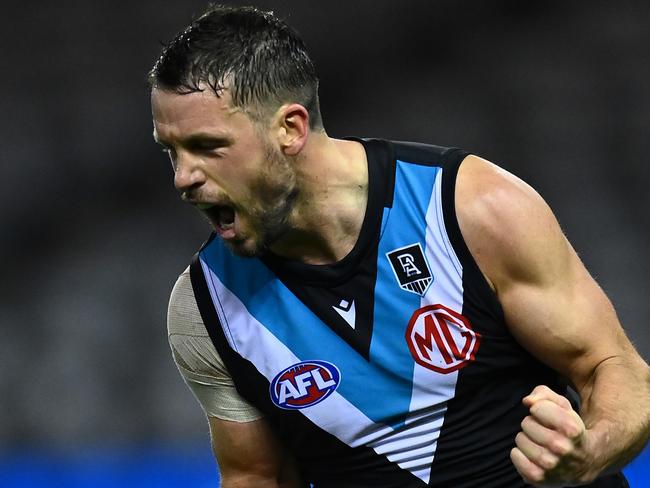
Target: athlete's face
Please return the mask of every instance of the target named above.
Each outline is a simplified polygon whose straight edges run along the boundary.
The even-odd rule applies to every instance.
[[[230,107],[230,95],[227,89],[219,99],[211,90],[180,95],[172,92],[154,88],[151,97],[155,139],[164,147],[170,158],[174,172],[174,183],[183,199],[199,208],[212,224],[216,232],[236,254],[244,256],[260,255],[288,230],[288,219],[296,193],[296,176],[291,163],[273,143],[268,130],[255,123],[242,110]]]

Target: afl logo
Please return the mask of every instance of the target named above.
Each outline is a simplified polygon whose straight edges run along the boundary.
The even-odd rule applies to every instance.
[[[340,382],[340,373],[337,367],[329,362],[318,360],[302,361],[278,373],[271,383],[270,388],[271,399],[276,406],[285,409],[300,409],[312,406],[324,400],[336,390]]]
[[[475,355],[479,347],[481,336],[477,332],[473,331],[469,322],[464,316],[440,304],[424,306],[417,310],[410,319],[406,332],[406,341],[413,357],[416,362],[424,367],[440,373],[446,374],[462,368],[475,359]]]

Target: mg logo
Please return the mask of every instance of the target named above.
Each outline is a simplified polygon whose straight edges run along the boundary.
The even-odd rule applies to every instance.
[[[415,361],[422,366],[437,372],[445,374],[455,371],[467,365],[469,361],[473,361],[480,342],[480,335],[472,330],[470,323],[464,316],[440,304],[426,306],[417,310],[410,319],[406,332],[406,342]]]
[[[340,382],[340,372],[336,366],[326,361],[312,360],[295,364],[280,372],[271,382],[270,389],[271,399],[276,406],[285,409],[302,409],[317,404],[324,400],[336,390]]]

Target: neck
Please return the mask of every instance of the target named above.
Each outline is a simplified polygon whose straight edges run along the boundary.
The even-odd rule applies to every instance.
[[[325,133],[311,133],[306,144],[294,161],[299,192],[295,206],[290,216],[290,231],[271,247],[271,251],[280,256],[311,264],[329,264],[339,261],[351,251],[357,241],[364,218],[368,195],[368,168],[364,148],[360,143],[329,138]]]

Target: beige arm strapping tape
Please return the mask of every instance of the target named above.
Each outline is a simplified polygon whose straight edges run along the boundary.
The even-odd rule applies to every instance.
[[[179,277],[171,294],[168,311],[168,337],[174,360],[182,376],[207,415],[230,421],[245,422],[252,421],[262,417],[261,413],[241,397],[236,390],[231,376],[211,341],[201,318],[191,284],[189,272],[187,268]]]

